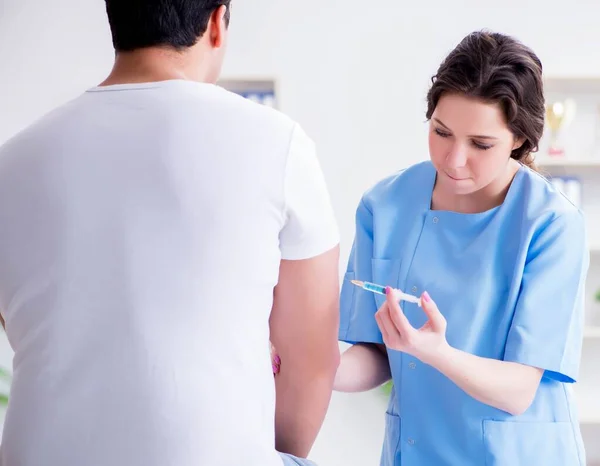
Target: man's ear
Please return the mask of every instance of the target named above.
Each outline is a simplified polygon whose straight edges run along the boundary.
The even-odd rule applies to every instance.
[[[227,24],[226,17],[228,8],[226,5],[222,5],[214,10],[209,20],[207,31],[207,34],[209,34],[210,41],[213,47],[219,48],[223,45],[224,41],[224,36],[227,28]]]

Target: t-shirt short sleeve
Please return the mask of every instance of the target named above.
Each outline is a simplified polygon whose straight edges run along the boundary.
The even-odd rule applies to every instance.
[[[508,336],[504,359],[544,369],[544,376],[559,381],[569,383],[575,382],[578,375],[582,341],[585,283],[585,278],[589,265],[589,254],[586,242],[585,223],[583,215],[578,211],[573,210],[558,217],[538,232],[532,240],[524,270],[522,283],[512,324]]]
[[[284,183],[285,209],[285,224],[280,234],[280,247],[283,260],[299,260],[311,258],[326,252],[339,244],[339,232],[330,197],[313,142],[306,134],[298,124],[293,130],[285,172]]]
[[[375,318],[375,314],[378,310],[374,294],[357,287],[350,282],[353,280],[372,281],[373,233],[373,215],[362,199],[356,211],[356,232],[342,286],[340,298],[340,325],[338,339],[349,344],[363,343],[376,343],[383,344],[383,339]]]

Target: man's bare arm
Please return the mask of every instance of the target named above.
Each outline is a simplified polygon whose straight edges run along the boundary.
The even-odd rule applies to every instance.
[[[337,247],[319,256],[305,260],[281,262],[279,282],[274,292],[274,303],[270,321],[271,339],[281,360],[281,369],[276,378],[276,448],[281,452],[305,458],[310,451],[324,420],[329,404],[340,356],[337,340],[339,320],[339,248]]]

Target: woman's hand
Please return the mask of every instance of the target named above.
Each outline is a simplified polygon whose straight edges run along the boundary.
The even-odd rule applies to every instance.
[[[270,343],[270,349],[272,363],[273,373],[275,375],[279,374],[281,362],[280,358],[277,354],[276,350],[272,343]]]
[[[448,345],[446,338],[446,320],[428,294],[424,292],[421,297],[422,308],[428,318],[427,322],[419,330],[413,327],[404,314],[392,289],[388,287],[386,291],[387,300],[376,313],[375,317],[383,337],[384,342],[388,348],[406,353],[419,359],[423,362],[429,364],[443,352],[447,349]]]
[[[421,297],[422,308],[428,318],[427,322],[419,329],[414,328],[408,321],[393,294],[393,290],[386,288],[387,300],[376,313],[376,319],[382,334],[384,342],[388,348],[404,352],[435,368],[473,398],[483,403],[514,415],[520,415],[528,409],[534,398],[544,371],[538,368],[524,365],[518,363],[480,357],[451,347],[446,341],[446,320],[426,292]]]

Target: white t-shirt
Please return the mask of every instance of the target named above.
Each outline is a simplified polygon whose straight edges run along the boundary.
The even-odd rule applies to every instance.
[[[274,446],[274,385],[269,350],[269,317],[281,259],[304,259],[323,253],[338,244],[338,231],[313,144],[297,124],[273,109],[261,106],[213,85],[174,80],[156,83],[94,88],[36,122],[0,148],[0,305],[14,357],[14,379],[0,453],[1,466],[203,466],[282,465]]]

